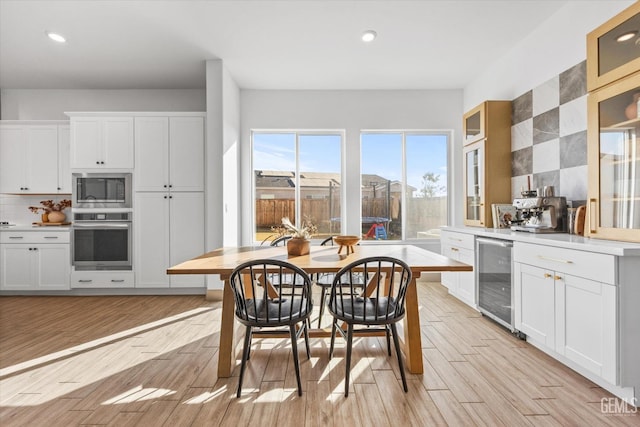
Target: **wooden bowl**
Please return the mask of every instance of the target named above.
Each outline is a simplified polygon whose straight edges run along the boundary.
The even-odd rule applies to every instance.
[[[343,235],[339,236],[333,236],[334,243],[340,246],[338,252],[341,253],[343,247],[346,247],[346,253],[349,254],[354,252],[353,246],[357,244],[361,240],[360,236],[350,235]]]

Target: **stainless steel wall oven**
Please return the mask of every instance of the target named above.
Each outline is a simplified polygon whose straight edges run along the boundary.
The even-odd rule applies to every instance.
[[[113,212],[105,211],[103,212],[75,212],[72,233],[72,260],[75,270],[132,270],[132,212]]]

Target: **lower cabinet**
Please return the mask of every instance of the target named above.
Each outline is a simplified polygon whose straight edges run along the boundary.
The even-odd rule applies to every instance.
[[[457,261],[474,266],[475,260],[474,235],[443,230],[441,232],[441,254]],[[450,293],[472,307],[476,308],[476,300],[475,279],[474,272],[443,272],[441,275],[442,284],[448,288]]]
[[[15,291],[69,290],[70,262],[69,232],[2,232],[0,236],[0,289]]]
[[[166,275],[166,268],[200,255],[204,252],[204,192],[136,192],[135,252],[136,287],[144,288],[181,287],[205,287],[205,275]]]
[[[590,272],[595,268],[601,269],[600,279],[607,279],[601,272],[614,264],[614,256],[590,253],[515,242],[514,249],[514,275],[516,310],[516,328],[527,335],[527,339],[543,350],[561,356],[612,384],[617,384],[617,353],[618,343],[616,330],[617,290],[613,269],[607,281],[592,280]],[[576,275],[580,271],[589,278]]]
[[[76,289],[98,289],[121,288],[134,288],[134,273],[131,271],[71,271],[71,288]]]

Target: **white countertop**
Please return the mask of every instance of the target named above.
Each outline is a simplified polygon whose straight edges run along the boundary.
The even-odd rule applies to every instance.
[[[57,226],[40,226],[28,224],[17,224],[10,226],[0,225],[0,232],[7,231],[20,231],[18,232],[27,231],[71,231],[71,225]]]
[[[461,226],[453,226],[449,227],[442,227],[443,231],[449,230],[450,231],[472,234],[478,236],[551,246],[613,255],[618,256],[640,256],[640,243],[635,243],[596,239],[565,233],[533,233],[514,231],[507,229],[499,229]]]

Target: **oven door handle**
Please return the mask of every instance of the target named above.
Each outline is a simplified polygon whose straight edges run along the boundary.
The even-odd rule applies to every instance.
[[[496,239],[486,238],[477,237],[476,240],[479,243],[497,246],[506,247],[513,247],[513,242],[511,241],[500,240]]]
[[[90,222],[84,223],[74,222],[73,225],[74,228],[128,228],[131,226],[131,222],[122,223],[102,222]]]

